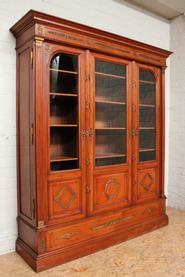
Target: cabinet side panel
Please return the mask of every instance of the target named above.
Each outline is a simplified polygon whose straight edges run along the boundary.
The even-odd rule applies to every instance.
[[[20,204],[20,213],[27,217],[31,219],[32,215],[31,202],[31,172],[30,168],[31,164],[30,145],[30,135],[31,137],[30,128],[30,48],[27,49],[20,53],[19,56],[19,104],[18,111],[19,133],[19,164],[20,168],[19,177],[19,190],[20,196],[19,194]]]

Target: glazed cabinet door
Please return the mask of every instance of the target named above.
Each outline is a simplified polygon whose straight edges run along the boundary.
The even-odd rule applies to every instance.
[[[133,160],[134,164],[133,177],[133,182],[135,186],[135,201],[140,202],[149,200],[152,198],[159,198],[160,184],[161,139],[161,85],[160,69],[155,67],[138,64],[134,64],[133,72],[135,72],[133,107],[134,105],[133,116],[133,135],[134,147],[133,152],[135,156]]]
[[[131,137],[128,135],[131,128],[131,109],[130,78],[130,66],[129,62],[117,58],[91,53],[90,58],[89,70],[90,74],[89,102],[90,104],[89,115],[87,123],[89,127],[89,133],[87,155],[87,165],[89,169],[87,172],[87,183],[89,187],[88,212],[92,214],[124,207],[130,205],[131,199]]]
[[[67,47],[49,44],[45,44],[45,76],[47,76],[45,84],[45,93],[48,100],[48,206],[48,222],[51,223],[63,222],[81,218],[85,216],[86,212],[85,170],[85,141],[83,138],[83,131],[85,127],[85,93],[84,89],[85,71],[85,57],[83,51]]]

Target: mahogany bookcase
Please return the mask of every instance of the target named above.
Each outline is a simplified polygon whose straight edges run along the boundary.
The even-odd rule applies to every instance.
[[[16,37],[17,67],[17,145],[18,191],[18,238],[16,244],[17,251],[36,272],[96,251],[163,226],[169,222],[165,210],[164,180],[165,102],[165,79],[166,59],[171,52],[116,35],[59,18],[31,10],[10,29]]]

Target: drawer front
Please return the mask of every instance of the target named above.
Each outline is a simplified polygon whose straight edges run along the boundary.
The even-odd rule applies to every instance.
[[[64,247],[83,241],[110,233],[121,228],[133,225],[146,218],[160,215],[163,211],[163,206],[160,201],[157,203],[150,204],[143,207],[132,208],[126,211],[121,212],[107,216],[103,216],[100,218],[96,218],[89,220],[87,220],[81,223],[47,231],[46,238],[47,236],[46,243],[47,251],[51,251],[59,248]]]

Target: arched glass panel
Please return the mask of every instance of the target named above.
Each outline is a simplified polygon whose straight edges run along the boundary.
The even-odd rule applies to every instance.
[[[147,70],[141,69],[139,71],[139,161],[146,161],[155,160],[156,158],[156,82],[154,74],[151,71]]]
[[[78,56],[70,54],[62,53],[57,53],[52,59],[50,65],[50,165],[51,171],[66,170],[71,169],[75,169],[79,167],[79,156],[78,133],[79,124],[78,105]]]

